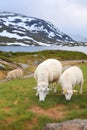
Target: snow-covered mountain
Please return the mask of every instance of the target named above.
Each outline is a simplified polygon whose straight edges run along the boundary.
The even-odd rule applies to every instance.
[[[44,45],[48,46],[53,45],[63,45],[68,43],[73,44],[76,42],[70,37],[62,32],[58,31],[60,30],[51,23],[44,20],[32,17],[26,16],[19,14],[6,12],[2,12],[1,14],[0,12],[0,45],[13,45],[11,44],[18,45],[36,45],[34,46],[40,45]]]
[[[84,42],[85,43],[86,42],[87,44],[87,37],[83,36],[79,34],[69,34],[69,36],[71,36],[75,41],[80,42]]]

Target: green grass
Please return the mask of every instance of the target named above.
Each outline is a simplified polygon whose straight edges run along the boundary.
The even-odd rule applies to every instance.
[[[21,63],[29,65],[28,69],[27,67],[25,73],[26,75],[29,71],[31,74],[34,70],[37,64],[41,63],[42,61],[47,59],[50,58],[54,58],[60,60],[83,60],[83,61],[87,59],[87,55],[81,52],[70,51],[66,51],[54,50],[56,51],[52,50],[43,50],[45,51],[33,52],[1,52],[0,50],[0,59],[1,59],[8,62],[17,64],[17,65]],[[6,72],[11,70],[16,68],[14,66],[12,67],[11,65],[5,64],[3,63],[5,67],[5,70]]]
[[[66,51],[54,50],[56,51],[52,50],[43,50],[45,51],[31,52],[4,52],[0,51],[0,59],[1,59],[8,62],[17,64],[17,65],[21,63],[28,64],[29,66],[26,70],[25,75],[27,71],[28,72],[33,72],[36,66],[36,62],[38,64],[42,62],[42,61],[47,59],[50,58],[54,58],[60,60],[83,60],[83,61],[87,59],[87,55],[85,53],[72,51]],[[5,70],[6,72],[10,70],[15,69],[14,65],[13,68],[11,65],[5,64],[3,63],[5,67]]]
[[[80,65],[84,75],[84,79],[83,94],[81,95],[78,93],[74,94],[72,97],[71,101],[67,102],[61,92],[61,89],[59,85],[58,90],[58,92],[54,94],[52,91],[47,96],[45,101],[43,102],[39,102],[38,97],[35,96],[36,92],[33,88],[36,87],[36,82],[33,77],[31,78],[26,79],[14,80],[9,81],[0,83],[0,130],[40,130],[47,124],[45,123],[54,122],[61,122],[67,120],[79,118],[86,119],[87,117],[87,64],[85,63]],[[5,53],[7,52],[0,52],[0,59],[2,59],[11,62],[15,61],[15,62],[19,63],[23,63],[28,64],[29,61],[29,68],[26,70],[25,71],[29,72],[34,71],[35,67],[37,67],[32,64],[36,61],[40,61],[40,62],[48,58],[55,58],[61,60],[83,60],[87,59],[87,55],[83,53],[78,52],[62,51],[54,51],[51,50],[47,51],[43,51],[32,53],[27,53],[21,52],[15,53],[11,52]],[[35,113],[31,110],[30,109],[35,106],[36,106],[44,110],[48,110],[51,108],[55,108],[55,106],[59,106],[58,111],[59,112],[63,112],[64,114],[65,115],[61,118],[52,118],[47,115],[36,113],[38,112]],[[78,85],[76,88],[77,88],[79,92],[79,88]],[[10,66],[6,67],[9,68],[9,67]]]
[[[17,61],[21,61],[21,57],[23,62],[30,59],[30,60],[34,60],[38,59],[41,60],[49,58],[56,58],[60,60],[68,60],[66,59],[70,60],[74,60],[72,59],[76,60],[80,60],[78,59],[82,60],[86,60],[87,59],[87,55],[85,53],[72,51],[66,51],[54,50],[56,51],[52,50],[43,50],[45,51],[31,52],[4,52],[0,51],[0,58],[8,61],[13,61],[13,59]]]
[[[59,86],[58,91],[55,95],[53,92],[50,92],[45,101],[44,102],[40,102],[38,101],[38,97],[35,96],[36,91],[32,88],[36,86],[36,82],[33,77],[28,79],[13,80],[1,83],[0,84],[0,129],[3,130],[14,130],[12,129],[19,130],[40,130],[47,124],[45,123],[54,122],[60,122],[66,120],[80,118],[84,119],[87,118],[87,65],[82,63],[81,68],[83,71],[84,75],[84,79],[83,94],[81,95],[78,93],[73,95],[71,101],[67,102],[64,97],[61,93],[61,90]],[[63,105],[63,107],[61,109],[62,112],[66,112],[65,116],[61,119],[54,119],[50,117],[47,115],[35,113],[33,113],[32,109],[30,112],[29,109],[33,106],[37,106],[45,110],[55,107],[57,105]],[[79,87],[77,87],[77,88],[79,92]]]

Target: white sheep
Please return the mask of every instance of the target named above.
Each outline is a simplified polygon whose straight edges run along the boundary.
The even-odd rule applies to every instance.
[[[13,79],[22,78],[23,77],[23,73],[22,69],[18,69],[20,68],[16,69],[15,69],[9,72],[8,73],[6,79],[9,80]]]
[[[65,96],[66,100],[70,100],[73,94],[73,92],[76,92],[78,90],[73,90],[73,89],[76,85],[80,85],[80,92],[82,95],[82,88],[84,79],[83,81],[83,75],[82,71],[79,67],[75,66],[73,66],[69,68],[64,71],[61,75],[59,80],[59,84],[61,85],[63,92],[63,93]]]
[[[40,64],[39,64],[34,73],[34,78],[36,79],[37,83],[37,87],[34,89],[37,89],[37,91],[36,95],[39,95],[39,101],[44,101],[46,96],[48,93],[50,89],[51,88],[48,88],[50,83],[52,83],[56,82],[57,83],[60,76],[62,72],[62,66],[61,62],[55,59],[48,59],[44,61]]]

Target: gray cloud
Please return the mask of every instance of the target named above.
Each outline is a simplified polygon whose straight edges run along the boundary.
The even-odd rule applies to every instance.
[[[38,0],[1,0],[0,3],[0,11],[6,11],[10,12],[19,13],[26,15],[43,19],[47,21],[49,21],[59,28],[62,31],[66,33],[78,33],[86,36],[87,32],[87,0],[48,0],[42,0],[44,1]]]

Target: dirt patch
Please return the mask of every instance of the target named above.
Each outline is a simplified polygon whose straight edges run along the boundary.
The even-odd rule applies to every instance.
[[[8,124],[12,123],[12,122],[16,121],[16,120],[15,116],[14,118],[9,116],[5,119],[5,123]],[[2,109],[5,113],[5,114],[9,114],[10,108],[8,107],[6,107]]]
[[[9,124],[16,121],[17,119],[18,118],[9,117],[4,121],[8,124]]]
[[[36,118],[32,118],[32,120],[26,123],[26,130],[32,130],[38,123],[38,119]]]
[[[41,108],[42,107],[34,106],[31,108],[27,110],[30,111],[31,111],[37,114],[42,115],[48,116],[48,117],[56,119],[60,119],[64,118],[64,117],[66,113],[63,109],[65,107],[62,105],[57,105],[54,107],[46,110]]]
[[[0,80],[3,79],[5,74],[3,73],[5,72],[0,71]]]
[[[8,107],[6,107],[2,109],[4,112],[8,113],[10,110],[10,108]]]
[[[69,65],[80,65],[84,63],[87,63],[87,60],[69,60],[65,61],[61,61],[61,63],[64,65],[62,66]]]

